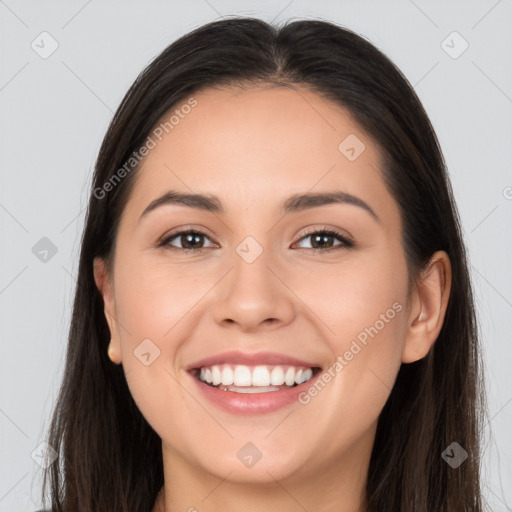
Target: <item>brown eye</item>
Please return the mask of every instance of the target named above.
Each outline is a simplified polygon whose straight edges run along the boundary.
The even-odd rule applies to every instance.
[[[161,243],[160,246],[168,246],[173,249],[181,249],[189,251],[196,251],[205,248],[204,243],[205,239],[208,239],[207,235],[198,231],[188,230],[186,231],[182,231],[165,238]],[[174,245],[175,240],[179,242],[179,246]]]
[[[302,237],[299,242],[303,240],[310,239],[310,243],[311,247],[303,247],[303,248],[315,251],[328,252],[326,251],[353,247],[354,243],[343,235],[333,230],[317,230]],[[340,243],[335,243],[337,241]]]

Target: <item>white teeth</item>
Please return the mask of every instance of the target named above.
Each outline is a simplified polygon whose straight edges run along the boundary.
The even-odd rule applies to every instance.
[[[248,366],[239,365],[235,367],[234,376],[234,386],[252,386],[252,380],[251,371]]]
[[[269,386],[271,381],[270,374],[266,366],[258,366],[254,368],[252,375],[252,386],[258,386],[262,387]]]
[[[215,386],[219,385],[222,381],[222,375],[220,370],[218,366],[213,366],[212,369],[212,384]]]
[[[289,367],[286,372],[285,379],[286,386],[287,385],[292,387],[295,382],[295,370],[293,367]]]
[[[222,382],[221,380],[222,385],[232,385],[234,382],[234,377],[232,369],[229,366],[225,366],[222,372]]]
[[[311,379],[314,371],[310,368],[298,368],[291,366],[271,366],[261,365],[253,367],[242,365],[234,365],[224,364],[201,368],[198,377],[202,381],[225,390],[236,391],[234,388],[246,388],[239,392],[262,392],[279,390],[276,386],[286,386],[291,387],[296,384],[299,385]],[[257,391],[247,389],[256,387]]]
[[[283,367],[277,366],[272,370],[271,375],[271,384],[275,386],[283,385],[285,382]]]

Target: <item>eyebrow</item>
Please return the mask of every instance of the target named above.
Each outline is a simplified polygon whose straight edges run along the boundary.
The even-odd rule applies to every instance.
[[[359,207],[365,210],[378,222],[381,222],[378,216],[375,212],[365,201],[358,197],[343,191],[334,191],[336,192],[315,193],[297,194],[292,196],[286,200],[283,206],[284,213],[300,211],[316,207],[333,204],[347,204]]]
[[[359,207],[365,210],[378,222],[381,222],[378,216],[375,212],[365,201],[358,197],[343,191],[335,191],[333,192],[327,192],[296,194],[291,196],[283,203],[282,210],[284,214],[292,212],[298,212],[317,207],[334,204],[347,204]],[[139,221],[153,210],[165,205],[179,205],[219,214],[226,213],[219,198],[213,195],[193,194],[181,193],[173,190],[169,190],[161,196],[153,201],[148,205],[140,216]]]

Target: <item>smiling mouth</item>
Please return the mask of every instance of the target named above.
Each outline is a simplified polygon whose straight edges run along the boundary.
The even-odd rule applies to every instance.
[[[229,391],[237,393],[266,393],[295,387],[311,380],[322,369],[318,367],[306,367],[287,365],[259,365],[255,366],[222,364],[192,369],[190,373],[198,380],[211,387],[224,391]]]

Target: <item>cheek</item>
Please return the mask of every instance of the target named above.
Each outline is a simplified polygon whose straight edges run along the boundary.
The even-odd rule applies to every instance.
[[[125,374],[130,393],[140,412],[161,439],[170,442],[174,450],[180,453],[185,458],[189,458],[195,451],[195,446],[199,437],[204,434],[204,423],[208,423],[209,418],[205,412],[190,396],[186,389],[180,384],[171,370],[171,366],[163,354],[147,367],[139,365],[134,357],[133,363],[125,367]],[[203,423],[197,421],[198,417]]]
[[[184,280],[175,279],[170,282],[169,275],[157,266],[147,266],[140,257],[136,264],[126,257],[117,267],[115,273],[115,298],[121,348],[122,364],[134,399],[143,413],[148,412],[160,406],[171,407],[175,405],[178,385],[173,377],[176,373],[174,367],[178,346],[176,333],[180,331],[186,322],[180,322],[191,308],[185,289]]]
[[[116,307],[119,323],[123,326],[120,330],[122,362],[130,392],[138,408],[155,431],[165,438],[178,439],[185,446],[181,423],[173,420],[173,411],[180,411],[195,406],[178,382],[175,365],[180,338],[186,330],[191,328],[187,315],[198,299],[196,292],[191,293],[191,279],[170,278],[179,275],[178,271],[153,264],[147,264],[142,257],[135,263],[126,258],[116,269]]]
[[[123,336],[124,340],[132,336],[133,343],[142,336],[163,342],[163,338],[169,338],[168,334],[193,307],[201,295],[201,289],[205,286],[194,274],[180,272],[179,268],[166,266],[165,264],[157,264],[139,257],[136,263],[123,262],[119,267],[116,277],[116,308],[119,321],[126,325],[125,335],[130,332],[130,336]]]
[[[311,266],[298,276],[291,274],[287,277],[297,295],[301,297],[317,318],[316,322],[321,321],[330,331],[325,331],[331,341],[332,347],[337,354],[346,351],[351,340],[358,338],[363,343],[377,335],[376,331],[389,333],[395,329],[401,330],[401,319],[404,315],[397,310],[404,310],[407,290],[407,270],[404,261],[389,251],[378,254],[369,251],[363,255],[354,253],[340,264]]]
[[[301,286],[297,293],[328,328],[322,327],[332,355],[332,363],[325,375],[325,388],[330,388],[327,393],[311,390],[311,395],[304,397],[304,402],[316,403],[320,411],[329,411],[325,425],[340,425],[340,421],[348,428],[356,427],[362,429],[369,426],[377,417],[389,396],[401,363],[401,357],[406,331],[407,274],[405,261],[384,256],[355,260],[327,275],[325,270],[312,271],[308,273],[308,281],[296,286]],[[334,404],[331,397],[336,397],[339,401]],[[349,424],[345,425],[346,418],[350,418]]]

